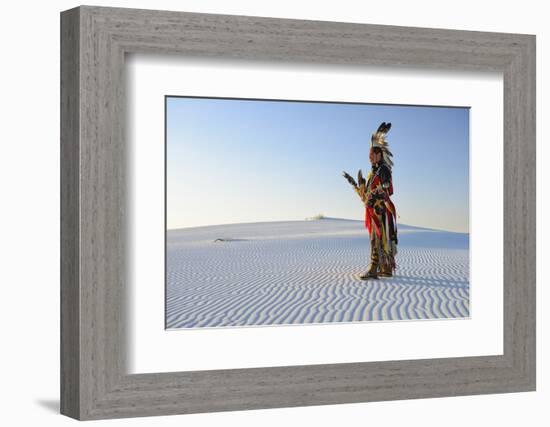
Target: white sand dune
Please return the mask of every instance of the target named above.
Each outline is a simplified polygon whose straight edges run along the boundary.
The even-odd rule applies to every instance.
[[[368,235],[361,221],[338,219],[311,220],[220,225],[172,230],[167,232],[167,323],[167,328],[180,328],[300,324],[389,320],[402,320],[469,317],[469,235],[400,225],[396,275],[392,278],[364,281],[358,279],[369,264],[369,244]]]

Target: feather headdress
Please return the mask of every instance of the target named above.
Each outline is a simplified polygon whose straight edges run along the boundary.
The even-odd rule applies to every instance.
[[[392,159],[393,155],[389,149],[388,141],[385,138],[387,134],[391,128],[391,123],[382,122],[375,133],[372,134],[371,141],[371,148],[377,147],[381,149],[383,159],[390,169],[393,167],[393,163]]]

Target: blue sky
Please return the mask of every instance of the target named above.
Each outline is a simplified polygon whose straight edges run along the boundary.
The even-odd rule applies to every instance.
[[[451,231],[469,232],[469,109],[463,108],[427,107],[390,105],[211,99],[167,97],[167,229],[231,223],[290,220],[301,220],[321,213],[326,216],[355,219],[364,218],[364,207],[341,173],[345,170],[355,177],[359,168],[366,172],[371,169],[368,156],[371,135],[382,121],[391,122],[392,126],[387,138],[394,156],[393,180],[395,193],[393,197],[401,223]]]

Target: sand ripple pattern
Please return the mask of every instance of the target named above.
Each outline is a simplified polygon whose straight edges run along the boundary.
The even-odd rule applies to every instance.
[[[299,324],[393,320],[407,320],[469,317],[469,262],[468,235],[401,226],[397,273],[395,277],[368,281],[359,280],[359,276],[367,267],[369,260],[369,246],[368,237],[360,221],[327,219],[325,220],[243,224],[170,230],[167,236],[167,328],[186,328]]]

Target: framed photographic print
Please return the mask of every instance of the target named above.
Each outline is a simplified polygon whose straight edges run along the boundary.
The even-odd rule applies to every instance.
[[[469,318],[469,188],[468,108],[431,107],[272,100],[166,97],[166,219],[166,329],[237,326],[251,326],[386,320]],[[338,166],[347,168],[346,163],[359,171],[356,179],[344,171],[343,175],[359,197],[360,207],[343,184]],[[396,205],[403,208],[403,224],[399,225]],[[411,196],[402,198],[393,188]],[[360,168],[370,164],[364,175]]]
[[[81,420],[522,391],[535,389],[535,36],[82,6],[61,14],[62,58],[61,137],[62,175],[61,391],[62,413]]]

